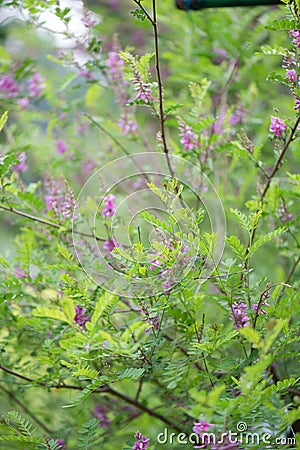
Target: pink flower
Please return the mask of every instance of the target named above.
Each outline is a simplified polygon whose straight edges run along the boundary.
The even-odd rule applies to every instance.
[[[99,422],[98,426],[104,429],[108,429],[110,424],[113,422],[107,417],[107,409],[103,406],[96,406],[94,407],[93,416],[99,420]]]
[[[278,117],[271,116],[271,122],[269,130],[271,132],[277,137],[280,137],[285,130],[286,128],[286,124]]]
[[[200,438],[200,443],[203,445],[198,445],[193,448],[199,449],[204,448],[205,448],[210,444],[209,437],[206,433],[206,432],[214,425],[202,420],[194,424],[193,429],[194,433],[198,434]]]
[[[223,48],[214,48],[213,51],[215,53],[216,57],[213,58],[212,61],[214,64],[218,65],[222,63],[224,60],[225,62],[228,56],[227,51]]]
[[[60,439],[56,441],[56,446],[58,447],[55,447],[59,450],[63,450],[67,448],[65,445],[65,443],[64,439]]]
[[[214,425],[202,420],[202,421],[195,423],[194,422],[193,430],[195,433],[200,435],[204,432],[208,431],[213,425],[214,427]]]
[[[156,259],[154,259],[151,264],[149,268],[149,270],[155,270],[156,268],[160,268],[160,262]]]
[[[88,80],[90,80],[94,78],[94,77],[93,73],[90,72],[85,70],[81,70],[76,73],[78,74],[76,75],[81,76],[87,79]]]
[[[28,170],[28,166],[26,163],[27,156],[25,152],[23,152],[18,156],[19,163],[14,166],[13,165],[13,169],[17,172],[21,172],[22,173],[27,171]]]
[[[38,97],[41,95],[42,91],[45,87],[44,79],[37,71],[30,80],[29,78],[28,84],[30,97],[31,96],[34,97]]]
[[[15,268],[15,275],[17,279],[26,278],[29,276],[26,274],[25,273],[22,269],[18,268]]]
[[[56,142],[56,152],[59,154],[63,154],[68,151],[68,147],[65,142],[66,141],[64,141],[60,139],[59,138]]]
[[[298,97],[296,97],[295,103],[294,110],[296,110],[300,109],[300,98]]]
[[[45,181],[45,195],[46,211],[52,210],[57,215],[72,220],[79,216],[76,212],[77,206],[76,200],[73,191],[62,179],[54,180],[49,179]]]
[[[102,210],[102,216],[106,218],[111,217],[115,214],[116,209],[115,200],[115,196],[110,194],[104,198],[104,206]]]
[[[247,315],[248,309],[245,303],[244,303],[240,301],[232,304],[232,316],[230,319],[233,323],[233,329],[242,328],[250,325],[250,319]]]
[[[120,68],[124,65],[124,61],[119,58],[119,56],[118,52],[114,51],[112,51],[108,53],[107,67],[109,68],[109,73],[112,79],[116,78],[115,76],[117,73],[118,77],[117,77],[119,80]],[[122,78],[123,76],[123,70],[122,72]]]
[[[87,29],[88,28],[92,28],[97,22],[97,20],[91,16],[91,14],[87,11],[84,12],[84,16],[81,20]]]
[[[138,440],[134,442],[133,450],[145,450],[148,448],[150,439],[144,436],[139,432],[136,432],[135,435],[135,439],[137,439]]]
[[[0,90],[7,92],[10,97],[15,97],[17,96],[19,91],[14,79],[6,75],[3,75],[0,79]]]
[[[21,109],[23,110],[27,109],[28,106],[30,102],[29,99],[25,97],[26,98],[22,98],[18,100],[18,103]]]
[[[91,315],[90,314],[86,314],[86,308],[82,307],[79,305],[78,304],[75,308],[75,313],[74,322],[80,326],[84,328],[85,328],[85,326],[86,322],[90,321],[91,317]]]
[[[79,137],[87,132],[89,128],[89,124],[88,123],[80,122],[75,125],[75,127],[76,133],[78,137]]]
[[[154,101],[156,99],[152,96],[152,92],[149,83],[144,83],[140,80],[136,79],[135,78],[134,83],[137,86],[134,88],[137,93],[136,98],[136,100],[141,100],[146,104],[148,104]]]
[[[89,160],[86,160],[82,166],[81,171],[83,175],[90,175],[93,171],[95,167],[95,163],[93,161]]]
[[[299,49],[300,47],[300,31],[298,30],[293,30],[290,32],[292,36],[294,39],[293,38],[293,43],[297,45]]]
[[[232,113],[229,118],[229,123],[232,125],[236,125],[242,122],[242,120],[244,115],[242,110],[240,109],[235,109]]]
[[[288,78],[291,83],[295,82],[297,79],[296,70],[294,69],[287,69],[286,72],[286,74]]]
[[[181,138],[180,143],[184,145],[184,149],[186,150],[190,150],[190,151],[194,149],[194,146],[198,146],[201,144],[200,143],[197,139],[195,134],[192,130],[192,128],[185,123],[182,119],[178,117],[179,124],[178,128],[180,132],[179,135]]]
[[[108,251],[111,252],[117,247],[118,247],[118,244],[115,239],[110,239],[106,241],[103,244],[103,248]]]
[[[126,115],[122,115],[121,119],[119,120],[118,124],[121,130],[123,135],[128,135],[130,134],[135,135],[137,130],[137,124],[134,120],[130,120]]]

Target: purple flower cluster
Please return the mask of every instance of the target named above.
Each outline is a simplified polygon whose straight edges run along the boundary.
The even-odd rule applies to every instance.
[[[117,103],[119,104],[121,112],[121,117],[118,123],[119,126],[123,135],[136,135],[137,126],[136,122],[133,118],[132,110],[127,105],[129,99],[127,86],[129,85],[126,79],[125,81],[124,65],[124,61],[120,57],[120,53],[121,49],[119,45],[117,40],[115,39],[112,46],[112,50],[108,54],[108,59],[106,63],[108,68],[107,72],[107,76],[110,83],[111,84],[115,94]]]
[[[286,76],[290,84],[290,88],[292,93],[295,98],[295,103],[294,110],[300,110],[300,97],[296,94],[295,87],[300,87],[300,77],[298,77],[296,69],[296,59],[293,52],[287,52],[283,59],[282,67],[286,69]],[[289,33],[291,34],[293,44],[300,48],[300,30],[293,30]],[[296,49],[295,54],[298,54],[298,49]]]
[[[63,154],[67,152],[68,151],[68,147],[66,143],[61,139],[59,139],[55,141],[56,149],[57,154]]]
[[[211,450],[235,450],[240,448],[238,446],[239,442],[236,442],[236,439],[232,440],[230,438],[227,434],[225,437],[223,433],[221,436],[219,442],[214,441],[212,442],[211,436],[216,436],[206,432],[214,425],[203,420],[197,423],[194,423],[193,432],[199,435],[201,441],[201,445],[197,445],[193,448],[198,449],[208,448]]]
[[[294,110],[299,110],[300,108],[300,98],[298,97],[296,97],[295,102]]]
[[[56,446],[58,447],[55,447],[59,450],[64,450],[68,448],[66,447],[64,439],[60,439],[56,441]]]
[[[118,123],[119,126],[123,135],[127,135],[132,134],[130,135],[135,135],[137,130],[137,125],[136,121],[133,120],[128,118],[129,117],[125,114],[122,114],[121,118]]]
[[[25,279],[29,276],[20,268],[15,268],[15,275],[17,279],[21,279],[23,278]]]
[[[93,412],[93,416],[99,420],[99,422],[98,426],[106,430],[107,430],[112,422],[107,416],[107,408],[104,406],[95,406]]]
[[[145,104],[149,104],[153,102],[155,99],[152,95],[151,85],[142,81],[139,73],[137,72],[134,74],[135,78],[133,82],[135,86],[134,90],[136,91],[136,100],[140,100],[144,102]]]
[[[281,204],[279,208],[278,209],[279,216],[281,221],[285,223],[285,222],[289,222],[293,220],[294,219],[294,215],[290,212],[285,204]]]
[[[179,135],[181,138],[180,143],[184,145],[184,149],[189,151],[193,150],[195,146],[199,146],[201,144],[200,143],[197,139],[195,134],[192,130],[191,126],[187,125],[180,117],[177,117],[179,123],[179,127],[178,128],[180,132]]]
[[[214,426],[214,424],[211,424],[203,420],[194,423],[193,430],[195,433],[201,436],[202,433],[208,431],[209,429],[210,428]]]
[[[72,220],[76,217],[75,212],[77,206],[75,198],[74,193],[64,180],[60,179],[54,180],[50,179],[46,179],[44,183],[46,210],[47,211],[53,211],[57,216],[61,216],[68,219]]]
[[[284,132],[286,128],[286,124],[278,117],[271,116],[271,123],[269,129],[269,131],[275,135],[276,137],[280,137]]]
[[[81,19],[81,20],[86,28],[92,28],[97,22],[97,20],[93,17],[92,16],[90,11],[85,8],[83,12],[83,16]]]
[[[228,55],[227,51],[223,48],[214,48],[212,49],[213,53],[217,56],[213,57],[212,62],[217,65],[218,65],[227,60],[228,59]]]
[[[298,30],[291,30],[291,32],[290,32],[293,39],[294,40],[292,40],[295,45],[297,45],[298,48],[300,48],[300,31]]]
[[[197,449],[206,448],[210,443],[208,439],[209,439],[209,437],[206,433],[210,428],[214,426],[214,425],[207,422],[203,420],[202,420],[198,422],[195,422],[193,428],[193,432],[199,435],[201,439],[201,444],[203,445],[198,445],[193,448]]]
[[[0,90],[4,92],[10,97],[14,97],[18,96],[19,92],[19,89],[13,78],[7,75],[2,75],[0,79]]]
[[[287,69],[286,72],[287,77],[289,81],[289,82],[294,83],[297,79],[297,74],[295,69]]]
[[[29,79],[28,84],[29,92],[29,96],[34,97],[39,97],[41,94],[46,85],[45,85],[44,81],[45,81],[41,74],[37,72],[35,72],[33,76]]]
[[[106,63],[109,70],[108,69],[109,78],[110,76],[110,81],[112,81],[116,83],[124,83],[124,74],[123,70],[124,62],[119,56],[119,52],[117,51],[112,51],[108,53],[108,59]]]
[[[41,96],[42,92],[45,87],[44,79],[39,72],[34,72],[32,76],[28,80],[28,84],[27,89],[23,84],[18,85],[12,74],[3,74],[0,78],[0,90],[5,94],[6,98],[16,98],[22,93],[22,97],[18,99],[18,103],[21,109],[26,109],[30,102],[29,98],[37,98]],[[24,91],[26,94],[26,90],[28,95],[24,96]]]
[[[139,432],[137,432],[135,433],[135,437],[136,441],[134,443],[133,450],[145,450],[148,448],[150,439],[144,436]]]
[[[131,66],[133,75],[132,81],[134,85],[134,89],[136,92],[136,99],[134,100],[141,101],[145,104],[151,104],[155,99],[152,95],[152,93],[151,84],[145,81],[144,78],[138,69],[137,65],[133,57],[129,62]]]
[[[250,325],[250,319],[247,315],[248,309],[246,304],[241,301],[232,304],[232,316],[230,319],[233,323],[233,328],[237,329],[238,328],[242,328]]]
[[[21,172],[22,173],[28,170],[28,166],[26,163],[27,156],[25,152],[21,152],[18,158],[19,162],[19,163],[13,166],[13,170],[17,172]]]
[[[102,210],[102,215],[104,218],[108,218],[113,216],[114,215],[116,210],[115,197],[115,196],[111,194],[103,198],[104,206]]]
[[[90,321],[91,318],[91,314],[86,314],[87,309],[84,307],[80,307],[82,306],[78,305],[75,307],[75,311],[74,322],[80,326],[80,327],[85,328],[86,322]]]
[[[103,242],[103,248],[109,252],[110,254],[116,247],[120,246],[114,238],[111,238]]]

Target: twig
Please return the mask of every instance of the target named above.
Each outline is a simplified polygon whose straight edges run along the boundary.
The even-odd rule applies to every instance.
[[[145,173],[143,168],[140,165],[135,159],[134,157],[135,155],[130,153],[122,144],[122,143],[100,124],[96,121],[91,116],[84,112],[83,116],[87,118],[92,123],[100,130],[105,134],[118,146],[120,150],[128,156],[131,156],[136,167],[140,170],[142,175],[144,176],[148,183],[152,182],[151,181],[147,174]]]
[[[149,408],[140,402],[116,390],[106,384],[98,388],[93,391],[95,393],[107,393],[113,396],[121,399],[127,403],[133,405],[138,409],[146,413],[150,416],[154,417],[179,432],[184,431],[181,429],[170,420],[159,413]],[[61,384],[52,385],[46,382],[40,382],[18,373],[1,365],[0,364],[0,369],[9,374],[13,376],[21,379],[37,386],[50,388],[51,389],[73,389],[82,391],[85,387]]]
[[[299,256],[294,263],[285,281],[284,287],[286,284],[287,286],[295,272],[297,267],[300,262],[300,256]]]
[[[159,102],[159,112],[160,131],[161,137],[163,150],[165,154],[168,167],[172,178],[176,178],[170,161],[169,155],[169,151],[166,140],[165,127],[165,123],[166,117],[164,112],[163,97],[163,89],[161,73],[160,64],[159,45],[157,20],[156,5],[156,0],[152,0],[152,8],[153,16],[152,18],[146,9],[145,9],[140,0],[132,0],[137,4],[141,10],[145,15],[150,22],[153,28],[154,41],[155,51],[155,66],[158,86]]]
[[[265,294],[272,288],[280,285],[286,287],[292,287],[287,283],[276,283],[269,286],[264,290],[260,296],[259,301],[258,301],[256,310],[255,315],[253,322],[253,327],[255,330],[257,320],[259,315],[259,311],[264,299],[265,299]]]
[[[20,401],[14,393],[8,390],[2,386],[0,386],[0,389],[8,395],[15,403],[19,405],[28,416],[38,424],[40,428],[44,430],[48,435],[51,435],[51,430],[37,417]]]
[[[194,280],[199,279],[207,280],[223,278],[227,278],[234,275],[245,273],[245,271],[240,271],[236,272],[234,272],[227,274],[221,275],[217,275],[205,277],[198,276],[200,277],[195,277]]]
[[[10,212],[25,218],[29,219],[47,226],[49,226],[56,229],[60,229],[61,227],[60,225],[42,218],[33,215],[16,209],[12,207],[7,207],[3,205],[0,205],[0,209]],[[83,237],[92,238],[98,241],[103,241],[107,240],[105,238],[101,238],[95,234],[91,234],[79,231],[78,230],[66,229],[65,232],[70,233],[71,233],[83,236]]]
[[[170,420],[159,413],[149,408],[138,401],[135,400],[120,392],[115,390],[107,385],[106,392],[107,392],[114,396],[119,398],[130,404],[143,411],[149,415],[156,418],[180,433],[184,431],[176,425]]]
[[[282,296],[284,291],[284,287],[291,287],[289,284],[290,281],[296,270],[298,265],[300,262],[300,255],[295,261],[291,268],[290,272],[289,272],[284,284],[282,284],[282,287],[279,292],[277,302],[281,299]]]

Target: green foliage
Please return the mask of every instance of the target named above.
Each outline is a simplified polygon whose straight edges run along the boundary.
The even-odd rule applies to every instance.
[[[78,431],[81,435],[78,440],[78,447],[81,448],[87,449],[92,448],[93,443],[95,435],[96,435],[99,422],[97,419],[92,419],[87,422],[83,424],[82,429]]]
[[[150,439],[149,449],[160,448],[157,437],[166,426],[168,433],[191,433],[194,422],[204,421],[218,437],[245,421],[248,431],[261,435],[269,429],[273,439],[286,435],[300,418],[299,399],[299,231],[299,151],[299,52],[296,32],[299,28],[299,0],[280,8],[223,8],[183,14],[168,0],[164,2],[137,1],[127,2],[86,2],[83,9],[72,4],[62,6],[56,1],[28,0],[20,2],[2,1],[0,6],[8,7],[25,22],[4,21],[1,25],[0,68],[1,113],[0,176],[1,245],[0,336],[0,387],[1,393],[0,448],[7,449],[104,449],[133,448],[136,430]],[[52,18],[60,24],[60,31],[51,32]],[[242,449],[259,447],[242,441]]]

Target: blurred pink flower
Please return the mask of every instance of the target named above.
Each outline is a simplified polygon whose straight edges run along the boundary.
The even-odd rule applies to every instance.
[[[20,153],[19,158],[18,156],[19,163],[14,166],[13,165],[13,169],[17,172],[21,172],[22,173],[27,171],[28,170],[28,166],[26,163],[27,156],[25,152],[21,152],[23,153]]]
[[[59,154],[63,154],[68,151],[68,147],[66,143],[64,143],[66,142],[60,139],[59,138],[56,142],[56,152]]]

